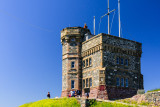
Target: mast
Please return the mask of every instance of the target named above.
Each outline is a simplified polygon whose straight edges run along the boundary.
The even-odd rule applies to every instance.
[[[94,17],[93,26],[94,34],[95,36],[95,15]]]
[[[108,1],[108,34],[110,34],[110,20],[109,17],[110,19],[109,15],[110,11],[109,10],[109,0]]]
[[[121,37],[121,27],[120,14],[120,0],[118,0],[118,13],[119,25],[119,37]]]
[[[110,9],[109,6],[109,0],[108,1],[108,13],[103,15],[102,17],[101,15],[100,22],[101,24],[101,19],[107,15],[108,15],[108,34],[110,34],[110,16],[109,18],[110,13],[114,12],[115,10],[114,8],[111,12],[109,9]],[[100,25],[99,23],[99,27],[100,29]]]

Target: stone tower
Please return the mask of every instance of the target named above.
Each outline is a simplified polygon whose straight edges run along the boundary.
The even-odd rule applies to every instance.
[[[70,27],[66,28],[61,31],[61,35],[62,51],[62,93],[61,95],[62,97],[67,96],[72,89],[76,90],[79,89],[81,90],[82,75],[82,71],[81,60],[82,62],[81,55],[81,46],[83,39],[84,35],[86,34],[90,34],[90,31],[87,29],[80,27]]]
[[[92,35],[86,25],[84,28],[80,27],[69,27],[62,30],[61,32],[62,54],[62,92],[61,97],[67,97],[71,89],[76,90],[78,89],[82,91],[82,96],[89,92],[89,98],[112,99],[127,98],[131,97],[135,95],[139,89],[142,90],[144,89],[143,84],[143,76],[141,73],[141,64],[142,44],[138,42],[126,39],[111,35],[101,33],[97,35]]]

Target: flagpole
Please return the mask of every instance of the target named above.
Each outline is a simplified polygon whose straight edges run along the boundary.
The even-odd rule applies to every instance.
[[[120,14],[120,0],[118,0],[118,13],[119,25],[119,37],[121,37],[121,27]]]
[[[110,34],[110,22],[109,11],[110,13],[109,8],[109,0],[108,1],[108,34]]]

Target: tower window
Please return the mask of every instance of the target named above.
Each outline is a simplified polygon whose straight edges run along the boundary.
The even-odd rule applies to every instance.
[[[83,69],[85,66],[85,60],[83,60]]]
[[[75,89],[74,88],[75,81],[73,80],[71,80],[71,89]]]
[[[120,86],[120,79],[118,78],[116,78],[116,85],[119,86]]]
[[[126,77],[125,81],[126,83],[126,87],[128,87],[128,79]]]
[[[128,59],[125,59],[125,65],[128,66]]]
[[[71,63],[71,68],[74,68],[75,66],[75,62],[73,60]]]
[[[124,78],[121,78],[121,87],[124,87]]]
[[[71,41],[75,41],[75,38],[72,38]]]
[[[89,66],[93,65],[92,64],[92,60],[93,59],[89,58]]]
[[[83,88],[85,88],[85,78],[83,81]]]
[[[124,61],[122,57],[121,59],[121,65],[125,64],[124,63]]]
[[[88,59],[86,59],[86,67],[88,67]]]
[[[72,42],[71,44],[70,42],[70,46],[77,46],[77,44]]]
[[[92,87],[92,78],[89,78],[89,86]]]

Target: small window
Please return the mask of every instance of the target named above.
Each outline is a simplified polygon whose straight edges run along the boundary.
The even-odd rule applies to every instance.
[[[70,40],[74,42],[75,40],[75,38],[73,38]]]
[[[74,88],[75,81],[73,80],[71,80],[71,89],[75,89]]]
[[[86,87],[88,87],[88,77],[86,80]]]
[[[119,57],[116,58],[116,63],[119,64]]]
[[[77,46],[77,44],[75,43],[70,43],[70,46]]]
[[[128,66],[128,59],[125,59],[125,65]]]
[[[92,87],[92,78],[89,78],[89,86]]]
[[[89,58],[89,66],[93,65],[92,64],[92,60],[93,59]]]
[[[103,82],[103,77],[102,78],[101,76],[100,81]]]
[[[121,65],[125,64],[124,63],[123,58],[121,58]]]
[[[83,81],[83,88],[85,88],[85,78]]]
[[[75,62],[73,60],[71,63],[71,68],[74,68],[75,66]]]
[[[100,71],[100,74],[104,74],[104,71]]]
[[[86,59],[86,67],[88,67],[88,59]]]
[[[120,79],[118,78],[116,78],[116,85],[119,86],[120,86]]]
[[[85,68],[85,60],[83,60],[83,68]]]
[[[124,87],[124,78],[121,78],[121,87]]]
[[[128,87],[128,79],[126,77],[125,81],[126,83],[126,87]]]

